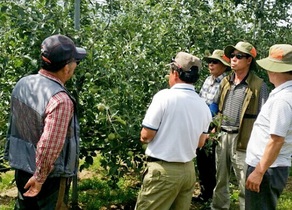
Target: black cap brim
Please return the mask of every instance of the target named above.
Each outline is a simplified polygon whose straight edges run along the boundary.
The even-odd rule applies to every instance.
[[[85,58],[86,54],[87,54],[85,49],[84,48],[76,47],[76,54],[75,59],[79,61]]]

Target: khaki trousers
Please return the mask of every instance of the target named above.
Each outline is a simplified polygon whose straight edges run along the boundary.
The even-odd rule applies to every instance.
[[[216,147],[216,185],[214,189],[213,194],[211,209],[214,210],[225,210],[229,209],[230,205],[230,194],[229,187],[230,183],[231,169],[233,168],[235,174],[238,182],[239,192],[239,202],[240,210],[245,210],[245,182],[246,166],[245,162],[246,152],[241,152],[236,150],[237,140],[238,134],[229,134],[224,131]]]
[[[191,204],[191,200],[195,185],[195,172],[194,165],[193,161],[185,163],[174,163],[162,161],[158,161],[154,162],[148,162],[147,165],[140,193],[139,193],[136,205],[136,210],[167,210],[171,209],[178,210],[189,210]]]

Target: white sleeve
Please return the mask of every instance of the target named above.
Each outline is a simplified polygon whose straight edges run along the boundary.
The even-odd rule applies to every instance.
[[[163,94],[161,94],[161,91],[154,95],[154,96],[150,105],[142,122],[142,126],[153,130],[158,130],[162,120],[163,112],[164,108],[163,107],[163,99],[162,101]]]
[[[286,136],[289,129],[291,125],[292,121],[292,108],[288,102],[284,100],[278,100],[276,101],[275,101],[271,108],[272,111],[270,117],[270,134],[273,134],[284,137]]]

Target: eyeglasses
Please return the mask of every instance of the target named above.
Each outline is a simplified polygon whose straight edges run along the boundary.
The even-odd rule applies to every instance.
[[[209,60],[207,62],[208,64],[213,63],[213,64],[217,64],[221,61],[214,59]]]
[[[236,57],[238,59],[242,59],[244,57],[248,58],[249,56],[250,58],[250,55],[246,55],[238,53],[239,54],[231,53],[230,58]]]

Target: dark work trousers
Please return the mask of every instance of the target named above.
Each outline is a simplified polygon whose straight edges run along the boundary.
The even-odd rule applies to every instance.
[[[54,178],[48,178],[43,185],[41,191],[37,196],[33,197],[26,197],[22,195],[28,190],[23,188],[27,182],[32,176],[32,174],[25,172],[21,170],[15,170],[15,177],[16,183],[18,190],[18,195],[15,206],[14,210],[63,210],[68,209],[66,205],[68,201],[68,196],[70,184],[70,178],[62,178],[58,177]]]
[[[288,179],[289,173],[289,167],[277,167],[273,168],[269,168],[264,175],[263,178],[262,182],[260,186],[260,193],[252,191],[246,189],[245,192],[245,209],[248,210],[276,210],[277,201],[286,185]],[[247,177],[253,172],[255,168],[250,166],[248,166],[246,176]]]
[[[198,148],[196,152],[197,156],[196,159],[199,178],[200,183],[201,193],[199,196],[205,201],[212,198],[213,192],[213,190],[216,184],[216,172],[215,155],[215,151],[216,143],[215,142],[211,140],[207,140],[207,141],[211,141],[211,147],[207,152],[207,148],[205,144],[201,149]]]

